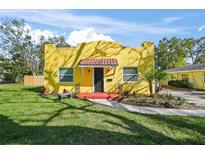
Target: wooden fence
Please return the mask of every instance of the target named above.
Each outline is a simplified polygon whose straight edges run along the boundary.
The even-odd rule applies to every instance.
[[[42,85],[40,86],[44,85],[44,76],[24,76],[24,85]]]

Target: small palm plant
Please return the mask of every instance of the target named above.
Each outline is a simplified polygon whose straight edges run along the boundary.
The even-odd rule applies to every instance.
[[[159,69],[152,68],[148,70],[146,70],[143,72],[142,73],[142,79],[147,82],[148,82],[149,86],[150,97],[151,96],[153,95],[153,83],[157,81],[158,82],[166,79],[167,75],[167,73]]]

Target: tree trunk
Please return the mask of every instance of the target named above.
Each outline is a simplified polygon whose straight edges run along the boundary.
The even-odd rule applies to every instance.
[[[149,86],[150,96],[152,96],[153,92],[152,82],[149,82]]]

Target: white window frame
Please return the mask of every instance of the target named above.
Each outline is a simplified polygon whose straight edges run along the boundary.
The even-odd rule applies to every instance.
[[[61,83],[73,83],[74,81],[74,68],[72,67],[59,67],[58,70],[58,82]],[[68,76],[72,76],[73,78],[73,80],[71,81],[62,81],[64,82],[60,81],[60,69],[63,68],[73,69],[73,74],[71,75],[66,75]]]
[[[123,67],[122,71],[122,79],[123,83],[134,83],[138,81],[138,76],[139,78],[138,73],[138,67],[134,66],[128,67],[130,66],[125,66],[127,67]],[[136,77],[137,75],[137,80],[135,81],[124,81],[124,71],[123,70],[126,69],[126,68],[130,69],[128,68],[133,69],[137,69],[137,72]],[[134,74],[125,74],[128,75],[136,75]]]

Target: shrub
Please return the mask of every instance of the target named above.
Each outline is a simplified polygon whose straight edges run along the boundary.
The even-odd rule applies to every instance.
[[[72,98],[76,98],[77,92],[72,92],[71,95]]]
[[[168,80],[168,85],[175,86],[173,87],[186,88],[193,88],[192,84],[187,80],[170,80],[169,82]]]
[[[48,89],[44,87],[42,88],[41,89],[41,95],[44,96],[48,94]]]
[[[129,95],[129,91],[124,91],[123,94],[124,96],[128,96]]]
[[[164,95],[165,99],[169,100],[174,99],[174,95],[173,97],[170,93],[167,93]]]
[[[63,88],[63,93],[68,93],[68,90],[64,89]]]
[[[153,95],[152,98],[152,103],[156,105],[158,103],[157,96],[158,95]]]
[[[158,102],[156,97],[155,97],[153,99],[152,97],[152,102],[155,106]]]
[[[51,95],[55,96],[59,96],[58,95],[57,93],[53,91],[51,94]]]
[[[178,105],[182,105],[186,103],[186,102],[185,98],[181,97],[177,97],[177,99]]]

